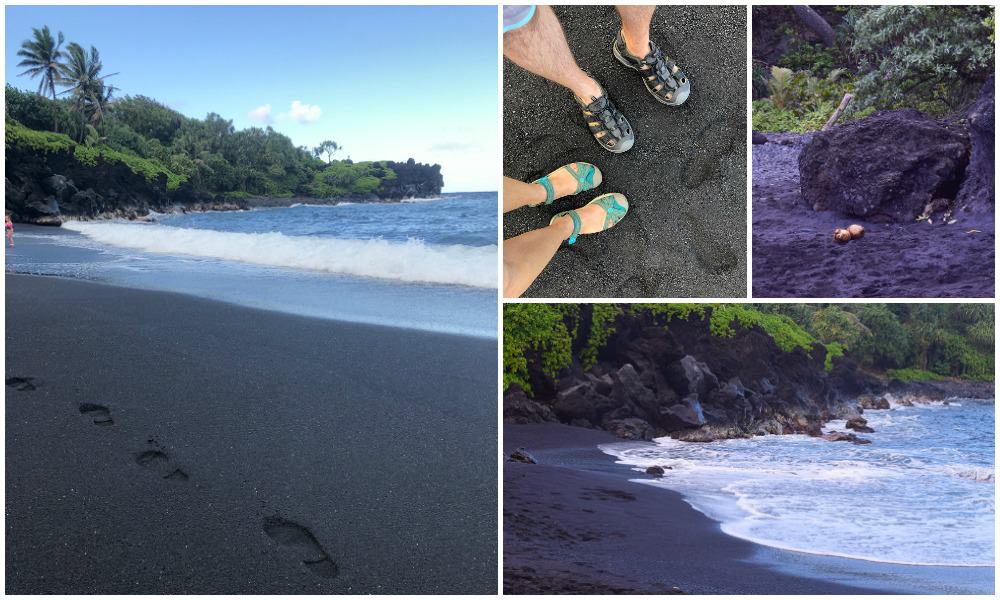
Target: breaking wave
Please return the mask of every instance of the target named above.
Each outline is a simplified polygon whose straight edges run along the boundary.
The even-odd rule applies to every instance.
[[[415,283],[449,284],[483,288],[495,288],[497,284],[497,246],[434,245],[417,240],[402,242],[373,239],[361,240],[320,237],[290,236],[279,233],[242,233],[171,227],[157,224],[96,223],[72,221],[63,224],[64,228],[78,232],[99,243],[151,252],[228,260],[267,266],[310,270]]]

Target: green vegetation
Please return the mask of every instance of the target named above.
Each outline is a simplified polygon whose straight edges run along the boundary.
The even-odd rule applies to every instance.
[[[167,190],[177,189],[187,178],[166,168],[156,160],[145,159],[132,153],[124,152],[105,146],[92,146],[77,143],[64,134],[32,130],[13,120],[7,119],[5,130],[5,149],[17,148],[42,153],[71,152],[78,162],[87,166],[96,166],[99,160],[109,163],[121,163],[128,167],[132,172],[142,176],[149,182],[157,181],[160,176],[164,176]]]
[[[878,110],[912,108],[938,115],[959,111],[975,98],[982,84],[994,69],[993,8],[988,6],[890,6],[836,7],[843,19],[836,26],[836,43],[829,47],[803,39],[791,11],[777,7],[755,7],[754,10],[786,10],[789,21],[779,30],[789,40],[789,49],[771,66],[755,61],[752,76],[754,95],[752,110],[753,129],[764,132],[805,132],[819,130],[831,116],[845,94],[854,93],[854,99],[841,118],[841,122],[863,118]]]
[[[989,381],[994,380],[994,312],[991,304],[879,304],[812,305],[795,304],[753,305],[759,310],[787,315],[803,325],[808,332],[827,345],[828,353],[832,344],[840,344],[861,366],[877,371],[908,374],[913,378],[917,372],[927,372],[937,377],[953,377]]]
[[[577,359],[583,368],[589,368],[595,364],[600,353],[616,330],[616,320],[623,314],[634,316],[644,315],[666,328],[673,321],[694,318],[701,320],[708,319],[709,332],[720,337],[730,337],[736,334],[736,326],[747,328],[758,327],[771,336],[783,351],[794,351],[797,347],[809,352],[818,341],[787,315],[764,312],[748,305],[730,304],[586,304],[506,304],[504,308],[503,339],[504,369],[504,389],[515,383],[531,394],[528,369],[528,355],[540,356],[543,372],[554,379],[559,371],[574,364],[573,347],[581,347]],[[589,329],[585,331],[586,339],[581,339],[580,323],[583,317],[589,317]],[[831,359],[827,358],[828,369],[832,367]],[[839,351],[835,343],[834,352]]]
[[[825,347],[824,369],[832,370],[838,357],[849,356],[865,368],[904,380],[926,380],[953,377],[993,381],[993,310],[990,304],[832,304],[828,305],[786,304],[510,304],[504,306],[503,339],[504,389],[515,383],[531,394],[528,367],[530,356],[539,358],[545,374],[552,378],[576,361],[584,370],[593,366],[617,328],[619,316],[644,317],[666,328],[675,320],[706,319],[710,334],[721,337],[733,337],[739,328],[758,328],[771,337],[782,351],[791,352],[800,349],[810,353],[817,345]],[[581,328],[581,322],[589,322],[589,327]]]
[[[926,370],[911,368],[903,369],[891,369],[886,371],[886,375],[891,378],[897,379],[903,381],[935,381],[945,379],[940,375]]]
[[[232,122],[212,112],[203,119],[190,118],[150,98],[139,95],[114,98],[116,89],[106,81],[115,74],[106,74],[98,49],[71,42],[63,49],[64,34],[53,35],[47,27],[34,30],[32,39],[24,41],[18,54],[24,74],[40,80],[37,94],[6,86],[7,151],[71,152],[81,164],[94,165],[97,160],[121,163],[152,181],[165,174],[168,189],[175,189],[185,182],[194,190],[236,198],[257,196],[326,198],[380,192],[411,184],[441,189],[440,167],[409,162],[357,162],[333,159],[344,147],[329,139],[312,150],[295,146],[289,138],[268,127],[236,130]]]

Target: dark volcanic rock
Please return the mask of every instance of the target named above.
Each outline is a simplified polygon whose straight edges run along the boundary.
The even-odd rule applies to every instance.
[[[528,397],[520,386],[513,383],[504,395],[503,404],[504,419],[509,422],[524,424],[531,423],[558,422],[559,420],[553,412],[550,407],[535,401]]]
[[[528,464],[537,464],[537,461],[523,448],[517,448],[509,455],[508,461],[515,462],[520,462]]]
[[[921,215],[932,201],[941,200],[948,206],[955,198],[969,159],[969,143],[965,132],[937,121],[914,109],[881,112],[866,118],[817,133],[801,152],[799,162],[802,199],[815,210],[832,210],[846,215],[896,222],[908,222]]]
[[[754,130],[752,133],[752,145],[764,144],[769,141],[767,135],[760,132]]]
[[[971,108],[968,114],[968,120],[971,143],[971,154],[969,164],[966,170],[966,176],[956,199],[957,206],[963,210],[990,213],[994,212],[995,198],[995,113],[994,99],[995,85],[992,75],[984,85],[977,101]]]
[[[664,468],[659,466],[650,466],[644,471],[648,474],[657,477],[662,477],[665,473]]]
[[[875,430],[867,425],[867,420],[862,417],[854,417],[846,420],[846,428],[860,432],[871,433]]]
[[[866,444],[870,444],[871,440],[859,437],[852,433],[836,432],[832,432],[822,436],[822,439],[829,441],[847,441],[852,443],[861,445]]]
[[[869,394],[860,396],[858,399],[861,409],[882,410],[886,410],[890,409],[890,405],[887,399],[883,397],[875,397]]]
[[[632,440],[653,440],[656,436],[654,428],[647,422],[642,419],[632,417],[630,418],[608,420],[604,425],[604,429],[623,439]]]

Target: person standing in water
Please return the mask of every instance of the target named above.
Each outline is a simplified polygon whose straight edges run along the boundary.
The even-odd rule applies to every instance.
[[[11,219],[10,214],[5,214],[5,224],[6,236],[8,240],[10,247],[14,247],[13,234],[13,224]]]

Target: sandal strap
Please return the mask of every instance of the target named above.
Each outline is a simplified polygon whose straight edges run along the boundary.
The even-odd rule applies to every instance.
[[[582,226],[581,220],[576,210],[571,210],[558,213],[551,219],[550,223],[563,216],[569,216],[573,223],[573,230],[571,235],[567,241],[568,245],[573,245],[575,242]]]
[[[606,216],[602,230],[606,230],[617,224],[627,213],[627,208],[618,203],[614,195],[608,195],[596,199],[592,202],[602,207],[606,211]]]
[[[577,188],[575,193],[579,193],[588,190],[595,188],[593,181],[595,172],[595,168],[591,165],[587,163],[572,163],[563,167],[572,175],[577,182]],[[573,166],[578,164],[578,169],[574,171]]]
[[[547,205],[552,203],[554,199],[555,195],[554,188],[547,175],[543,177],[533,182],[533,183],[541,185],[546,191],[546,198],[543,204]],[[538,206],[537,204],[531,206]]]

